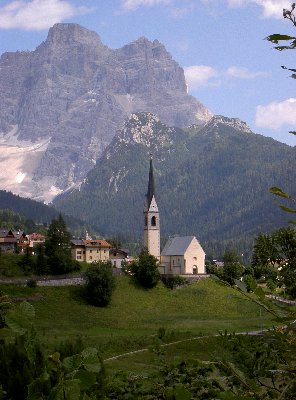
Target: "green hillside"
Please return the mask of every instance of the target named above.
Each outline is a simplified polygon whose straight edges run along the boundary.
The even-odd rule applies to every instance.
[[[22,287],[2,286],[3,292],[10,295],[18,301],[26,299],[34,305],[36,313],[35,326],[41,339],[51,350],[57,343],[80,335],[88,346],[95,346],[100,349],[101,355],[105,358],[147,346],[154,343],[160,328],[164,329],[168,333],[167,340],[171,341],[203,334],[217,334],[219,330],[237,331],[259,329],[266,326],[272,326],[275,322],[272,315],[237,291],[209,279],[205,279],[188,287],[172,291],[159,284],[155,289],[147,290],[136,287],[128,277],[117,277],[117,286],[110,306],[103,308],[98,308],[85,304],[79,295],[79,287],[38,287],[34,289]]]
[[[6,228],[16,230],[24,230],[26,233],[40,230],[50,224],[52,220],[57,218],[60,212],[51,206],[27,198],[23,198],[10,192],[0,190],[0,226]],[[64,218],[68,226],[72,232],[80,232],[85,229],[85,223],[78,220],[74,217],[70,217],[65,214]]]
[[[138,113],[135,118],[131,117],[89,174],[86,181],[80,189],[57,198],[54,203],[56,207],[69,214],[93,223],[103,232],[109,235],[126,235],[130,233],[135,237],[142,238],[143,201],[147,188],[149,153],[153,153],[158,207],[160,211],[162,237],[175,234],[188,235],[195,234],[202,243],[207,243],[207,253],[222,252],[228,246],[237,245],[242,252],[251,251],[253,237],[260,232],[270,232],[287,223],[288,217],[277,208],[267,189],[271,186],[279,186],[291,194],[295,194],[295,148],[251,132],[242,124],[237,127],[237,121],[221,117],[215,118],[202,128],[194,127],[185,131],[167,127],[151,117],[151,114]],[[211,249],[211,242],[215,244]]]

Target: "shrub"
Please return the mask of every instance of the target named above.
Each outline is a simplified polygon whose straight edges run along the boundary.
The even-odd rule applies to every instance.
[[[267,287],[270,291],[274,291],[276,289],[277,285],[275,281],[271,279],[269,279],[266,281],[266,285]]]
[[[245,284],[248,292],[252,292],[256,289],[257,285],[257,283],[255,279],[252,275],[248,274],[243,276],[243,281]]]
[[[108,305],[111,301],[112,293],[115,288],[115,279],[112,273],[112,263],[109,261],[106,262],[100,261],[98,263],[94,264],[87,269],[84,275],[86,280],[86,284],[84,290],[84,296],[87,301],[91,304],[95,306],[104,307]]]
[[[145,288],[152,288],[157,285],[157,284],[160,279],[160,275],[157,264],[158,262],[157,258],[152,255],[146,250],[141,252],[138,260],[133,262],[131,265],[131,271],[139,285]]]
[[[188,283],[187,279],[178,275],[174,275],[172,276],[162,276],[161,279],[164,284],[167,288],[174,289],[181,286],[187,285]]]

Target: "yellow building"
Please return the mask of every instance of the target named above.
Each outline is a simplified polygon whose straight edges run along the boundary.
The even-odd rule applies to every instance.
[[[91,263],[101,261],[109,261],[109,251],[112,246],[106,241],[102,239],[92,239],[86,240],[71,240],[71,251],[72,259],[81,262]]]

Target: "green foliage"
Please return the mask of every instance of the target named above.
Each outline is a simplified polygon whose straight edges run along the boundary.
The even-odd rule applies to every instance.
[[[242,277],[244,270],[244,268],[240,262],[239,263],[240,258],[236,253],[232,251],[229,251],[224,253],[224,264],[223,268],[221,272],[221,278],[227,282],[231,285],[234,285],[236,280],[240,279]]]
[[[257,286],[257,284],[256,280],[252,275],[248,274],[247,274],[243,276],[243,281],[246,286],[248,292],[254,292]]]
[[[43,233],[52,220],[58,218],[59,212],[54,208],[37,201],[32,200],[28,198],[23,198],[6,191],[0,189],[0,202],[1,206],[0,215],[0,226],[10,228],[8,229],[23,230],[27,233],[35,232],[39,232]],[[78,232],[85,231],[85,224],[73,217],[65,216],[65,220],[70,227],[72,231],[76,231]]]
[[[25,231],[26,233],[31,232],[40,232],[44,233],[46,228],[42,225],[36,225],[31,219],[27,219],[23,216],[9,208],[7,209],[0,209],[0,227],[3,228],[9,229],[13,231]],[[0,192],[0,199],[1,197],[1,190]],[[21,210],[18,211],[21,212]]]
[[[145,374],[138,374],[123,372],[116,373],[109,382],[107,389],[111,399],[170,399],[175,400],[192,399],[259,400],[278,399],[292,400],[295,393],[295,366],[294,353],[296,349],[295,331],[291,327],[287,329],[281,328],[258,337],[247,336],[223,333],[219,339],[220,348],[225,350],[210,361],[201,361],[187,357],[183,354],[179,360],[168,362],[163,353],[156,359],[157,367],[155,373]],[[188,342],[186,348],[190,347],[194,342]]]
[[[23,276],[24,275],[24,271],[20,268],[20,262],[22,259],[22,255],[2,252],[0,258],[0,276],[7,277],[19,276]]]
[[[24,275],[28,275],[32,274],[35,270],[35,261],[29,251],[27,251],[24,255],[20,255],[20,257],[18,263],[19,266],[22,271],[23,271]]]
[[[269,235],[259,235],[255,243],[253,261],[255,278],[259,280],[263,275],[265,279],[272,279],[275,283],[279,278],[278,283],[280,285],[285,285],[287,291],[292,297],[296,297],[296,233],[294,229],[290,228],[282,228]]]
[[[1,363],[0,374],[0,393],[7,395],[4,399],[19,400],[51,399],[56,400],[79,400],[94,399],[103,394],[105,374],[102,362],[95,348],[86,348],[80,351],[81,342],[74,343],[60,344],[62,351],[67,356],[62,359],[59,352],[55,352],[48,358],[45,354],[45,349],[40,345],[31,322],[35,315],[35,309],[28,303],[24,302],[16,309],[11,311],[10,315],[6,317],[6,323],[15,335],[13,342],[0,339],[0,356]],[[79,347],[79,354],[68,353]],[[31,327],[28,329],[28,322]]]
[[[155,139],[166,132],[170,137],[172,142],[167,149],[152,142],[150,150],[154,155],[154,171],[156,188],[161,188],[157,197],[157,202],[160,212],[162,236],[174,234],[177,225],[179,235],[187,235],[196,232],[202,245],[206,244],[206,252],[217,259],[229,248],[237,248],[241,254],[252,253],[253,239],[259,232],[270,232],[288,223],[288,217],[283,217],[282,213],[274,207],[267,189],[271,184],[279,186],[283,185],[291,195],[296,195],[294,174],[287,175],[286,171],[295,163],[295,150],[291,147],[262,136],[239,131],[222,123],[213,130],[198,127],[191,136],[180,129],[174,130],[163,125],[154,131]],[[117,141],[115,154],[110,147],[111,157],[99,159],[94,169],[89,172],[86,183],[82,185],[80,191],[74,191],[57,198],[53,203],[63,211],[97,225],[106,236],[130,235],[129,243],[142,235],[143,221],[141,213],[144,195],[146,191],[148,167],[147,162],[147,147],[141,144],[125,145]],[[126,170],[116,190],[109,182],[113,182],[112,177]],[[108,213],[102,213],[101,209],[108,209]]]
[[[54,274],[63,274],[79,270],[80,267],[79,264],[71,259],[71,236],[67,229],[65,222],[61,214],[60,213],[58,219],[52,221],[49,227],[45,243],[45,254],[47,257],[47,266],[50,272]]]
[[[112,272],[112,263],[109,261],[104,262],[100,260],[99,262],[89,267],[84,274],[85,279],[86,283],[84,290],[84,296],[89,303],[96,306],[101,307],[106,307],[110,303],[115,286],[115,279]]]
[[[277,285],[275,281],[269,278],[268,280],[267,278],[266,284],[267,288],[271,291],[273,292],[276,289]]]
[[[189,283],[187,279],[178,275],[173,275],[171,276],[167,275],[165,276],[161,276],[161,279],[165,286],[171,289],[176,289],[177,287],[181,287],[186,285]]]
[[[152,288],[156,286],[160,279],[160,274],[158,270],[158,260],[153,256],[146,250],[143,250],[139,256],[138,260],[133,261],[131,265],[131,271],[137,283],[141,286],[145,288]]]

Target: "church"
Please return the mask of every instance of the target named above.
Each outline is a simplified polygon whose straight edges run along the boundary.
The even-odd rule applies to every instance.
[[[148,189],[145,197],[144,212],[144,247],[148,249],[148,252],[159,260],[159,272],[164,275],[189,275],[206,274],[205,263],[205,253],[195,236],[175,236],[170,238],[161,252],[160,249],[160,215],[156,200],[154,175],[152,158],[150,158],[150,164],[148,184]]]

